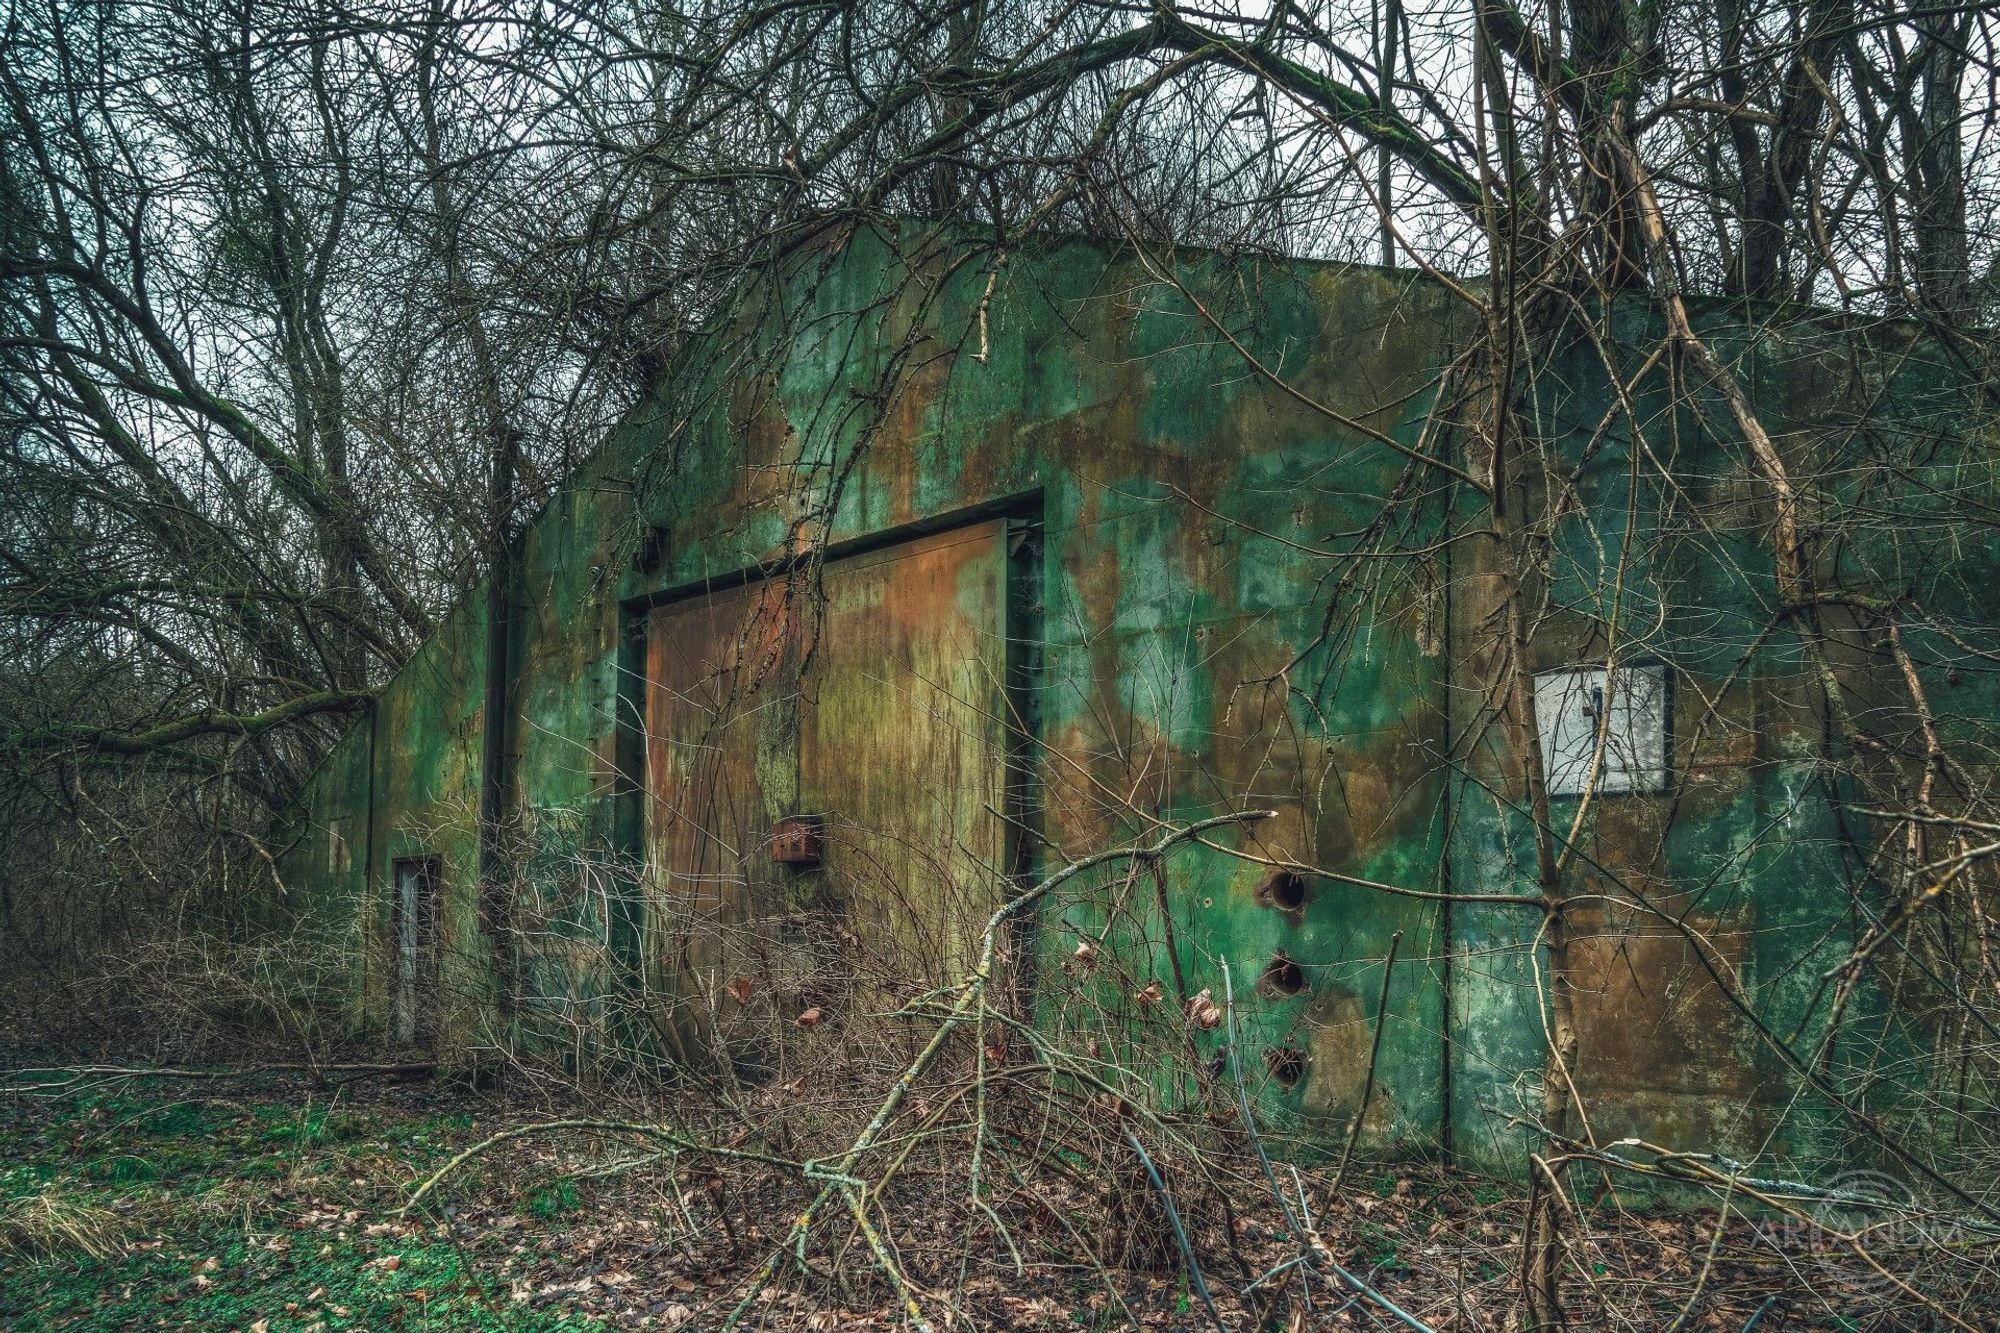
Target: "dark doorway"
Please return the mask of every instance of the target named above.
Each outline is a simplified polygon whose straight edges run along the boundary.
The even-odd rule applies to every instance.
[[[397,859],[393,866],[392,936],[395,955],[391,1034],[394,1041],[405,1043],[428,1043],[434,1036],[436,1008],[436,899],[441,866],[435,856]]]

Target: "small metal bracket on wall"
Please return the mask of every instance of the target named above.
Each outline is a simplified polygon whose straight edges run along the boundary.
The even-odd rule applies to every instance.
[[[771,859],[776,863],[799,869],[809,869],[821,865],[824,848],[824,817],[817,815],[789,815],[774,822],[770,837]]]

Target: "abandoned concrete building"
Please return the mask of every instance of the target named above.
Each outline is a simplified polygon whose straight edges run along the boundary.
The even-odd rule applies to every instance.
[[[282,834],[285,902],[332,930],[356,1028],[412,1040],[615,1042],[634,1008],[679,1006],[649,1038],[680,1044],[832,1041],[796,1015],[895,1002],[962,971],[967,937],[1012,887],[1049,867],[1226,810],[1271,809],[1272,818],[1211,833],[1140,871],[1117,865],[1043,911],[1017,944],[1021,999],[1049,1024],[1179,1024],[1188,993],[1225,995],[1263,1107],[1308,1139],[1340,1140],[1375,1069],[1368,1140],[1478,1156],[1514,1134],[1545,1070],[1550,980],[1528,800],[1510,776],[1494,627],[1509,547],[1462,535],[1469,445],[1441,424],[1482,315],[1463,287],[1412,272],[1201,253],[1164,263],[1116,246],[1051,239],[992,254],[885,225],[802,244],[730,310],[649,404],[632,413],[520,536],[497,594],[469,597],[322,764]],[[1599,1138],[1810,1153],[1828,1118],[1777,1043],[1810,1052],[1830,1013],[1824,976],[1857,938],[1854,803],[1828,779],[1825,700],[1774,604],[1768,496],[1712,394],[1659,356],[1655,316],[1638,307],[1523,355],[1538,449],[1566,482],[1522,488],[1544,507],[1527,646],[1549,811],[1576,890],[1564,924],[1579,1043],[1570,1068]],[[1719,305],[1697,315],[1783,448],[1893,434],[1947,440],[1956,372],[1908,330],[1807,323],[1774,333]],[[1986,672],[1969,672],[1953,714],[2000,717]],[[1990,578],[1931,592],[1990,624]],[[1843,1050],[1883,1031],[1881,996],[1855,1001]],[[1938,555],[1912,539],[1887,578],[1924,579]],[[1189,1030],[1205,1060],[1230,1030]]]

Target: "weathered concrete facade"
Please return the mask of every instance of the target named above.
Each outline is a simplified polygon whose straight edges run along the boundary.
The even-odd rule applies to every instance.
[[[291,899],[347,931],[357,1023],[380,1030],[398,1005],[398,865],[435,857],[443,1023],[478,1040],[531,1031],[555,1011],[586,1015],[608,969],[723,1011],[737,946],[663,924],[827,913],[891,981],[948,980],[963,960],[950,940],[1034,866],[1146,836],[1150,823],[1260,805],[1276,818],[1176,854],[1157,883],[1117,875],[1039,922],[1034,1002],[1056,1022],[1146,1023],[1136,987],[1216,989],[1226,960],[1270,1112],[1337,1141],[1359,1101],[1378,1022],[1383,1044],[1369,1130],[1375,1141],[1496,1151],[1544,1066],[1545,990],[1537,910],[1458,899],[1526,891],[1534,860],[1484,688],[1494,677],[1495,551],[1451,534],[1457,498],[1383,440],[1453,458],[1432,425],[1439,373],[1478,333],[1478,311],[1439,284],[1406,273],[1200,256],[1164,284],[1139,261],[1080,241],[1018,251],[998,274],[915,237],[865,233],[795,255],[790,271],[717,334],[701,371],[634,415],[525,533],[516,561],[509,717],[483,718],[485,598],[470,598],[330,757],[302,799],[282,866]],[[1539,427],[1589,505],[1545,559],[1549,616],[1534,640],[1535,670],[1604,660],[1604,624],[1645,621],[1673,701],[1666,789],[1598,797],[1577,829],[1578,1081],[1600,1137],[1813,1152],[1818,1114],[1744,1012],[1805,1044],[1825,1010],[1818,977],[1854,937],[1838,801],[1824,799],[1824,725],[1809,668],[1771,627],[1761,496],[1713,417],[1664,371],[1634,378],[1622,416],[1597,348],[1540,348]],[[1873,394],[1852,393],[1853,339],[1774,342],[1717,322],[1719,344],[1746,365],[1759,409],[1779,433],[1932,429],[1951,377],[1903,345],[1882,352]],[[480,902],[481,728],[506,726],[504,796],[518,814],[510,902]],[[824,818],[818,870],[774,861],[769,833],[787,814]],[[509,968],[494,969],[482,933],[529,909],[540,926]],[[810,967],[794,959],[746,1008],[816,1004]],[[1393,532],[1399,560],[1344,559],[1369,530]],[[1081,937],[1123,967],[1064,968]],[[798,571],[787,557],[821,540],[827,557]],[[1966,715],[2000,716],[1975,683]]]

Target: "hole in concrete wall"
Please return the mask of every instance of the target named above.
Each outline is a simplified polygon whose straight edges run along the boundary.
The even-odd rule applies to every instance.
[[[1273,956],[1264,970],[1261,979],[1266,989],[1273,993],[1286,996],[1297,995],[1306,988],[1306,978],[1300,965],[1281,950]]]
[[[1307,1061],[1306,1052],[1294,1047],[1267,1048],[1264,1053],[1267,1066],[1271,1075],[1279,1084],[1288,1089],[1296,1085],[1304,1074]]]
[[[1259,900],[1286,912],[1296,912],[1302,909],[1307,897],[1307,886],[1303,877],[1291,871],[1281,869],[1273,872],[1257,890]]]

